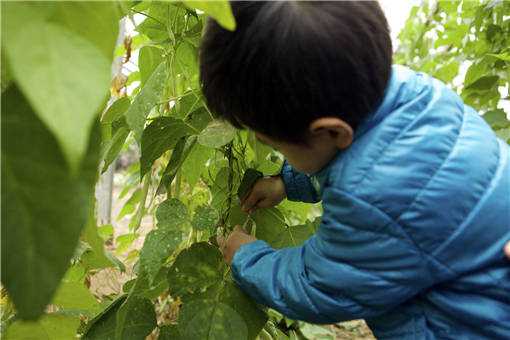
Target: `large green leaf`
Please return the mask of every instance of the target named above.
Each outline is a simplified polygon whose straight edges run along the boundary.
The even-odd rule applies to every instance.
[[[165,325],[161,327],[160,326],[160,331],[158,340],[180,340],[182,339],[182,335],[181,335],[178,327],[174,325]]]
[[[234,16],[233,16],[229,2],[225,0],[217,1],[191,1],[187,0],[183,2],[189,7],[198,9],[204,12],[209,15],[217,21],[224,28],[232,31],[236,29],[236,24]]]
[[[162,62],[153,72],[125,114],[128,125],[134,131],[137,141],[141,139],[145,124],[146,118],[152,109],[159,101],[165,87],[167,76],[167,67],[166,62]]]
[[[196,243],[189,248],[181,252],[170,269],[168,278],[171,296],[178,296],[185,301],[191,300],[194,294],[198,294],[211,287],[216,286],[223,281],[225,274],[225,265],[221,253],[215,248],[205,243]]]
[[[170,199],[166,200],[159,205],[156,211],[157,224],[158,228],[163,228],[167,229],[178,228],[189,221],[188,212],[186,206],[182,202],[174,198]]]
[[[204,299],[192,301],[184,305],[179,315],[179,328],[186,339],[193,340],[214,340],[237,339],[248,339],[248,329],[246,323],[238,313],[230,306],[215,300]]]
[[[212,207],[207,205],[203,205],[198,207],[195,212],[194,219],[193,217],[192,225],[195,229],[200,230],[208,230],[213,231],[218,222],[220,217],[219,213],[216,209]]]
[[[266,316],[237,286],[230,277],[229,268],[225,263],[221,254],[217,248],[207,243],[196,243],[179,254],[168,273],[169,288],[172,296],[182,298],[183,306],[179,315],[179,329],[184,339],[255,339],[267,320]]]
[[[276,208],[270,208],[268,209],[259,209],[252,214],[252,217],[256,224],[256,237],[269,243],[272,247],[277,248],[292,247],[301,245],[306,240],[314,234],[320,221],[319,219],[302,225],[288,226],[281,211]]]
[[[77,317],[65,315],[52,314],[48,315],[45,315],[39,320],[35,322],[31,321],[16,321],[8,327],[5,336],[5,340],[67,340],[75,338],[77,329],[80,324],[80,319]]]
[[[163,293],[168,289],[168,283],[167,278],[168,268],[162,267],[156,276],[152,283],[149,283],[148,277],[142,272],[138,275],[136,279],[126,282],[123,287],[124,292],[133,294],[153,300]]]
[[[140,265],[146,273],[150,284],[152,284],[163,264],[165,259],[172,253],[183,240],[182,233],[179,229],[158,228],[149,232],[146,237],[140,255]]]
[[[145,46],[140,49],[139,53],[139,57],[138,64],[140,72],[140,79],[141,85],[142,87],[149,78],[158,65],[160,65],[163,60],[163,56],[164,50],[155,46]]]
[[[235,130],[227,121],[216,120],[209,123],[205,129],[199,134],[198,138],[198,142],[203,145],[209,147],[218,148],[230,142],[234,138],[235,134]]]
[[[114,328],[116,340],[134,340],[145,339],[157,325],[156,315],[153,304],[149,299],[135,295],[131,295],[120,307],[116,316],[116,323]]]
[[[62,1],[57,4],[58,9],[55,14],[59,21],[72,31],[86,39],[95,45],[104,55],[108,60],[112,59],[117,37],[117,33],[121,16],[118,5],[114,2],[110,1],[92,2],[81,1],[77,2],[68,2]]]
[[[494,76],[486,75],[488,76],[483,76],[479,78],[475,81],[467,86],[466,85],[466,90],[473,90],[484,91],[489,90],[495,86],[498,82],[499,78],[498,76]]]
[[[14,78],[40,118],[56,137],[68,162],[73,170],[77,170],[87,148],[89,132],[100,108],[104,103],[110,83],[110,69],[113,55],[105,56],[105,50],[107,43],[113,47],[111,36],[117,37],[117,29],[102,33],[104,40],[99,40],[99,35],[92,41],[90,36],[82,36],[83,32],[96,29],[92,23],[87,22],[87,16],[75,15],[76,20],[71,29],[69,25],[38,14],[34,16],[34,8],[26,3],[11,3],[2,3],[5,24],[3,28],[5,51],[9,60],[9,66]],[[102,20],[115,22],[118,18],[113,11],[95,13],[102,16]],[[37,11],[46,6],[46,10],[52,10],[57,4],[47,3],[43,5],[38,4]],[[67,6],[64,12],[69,14],[82,8]]]
[[[210,148],[197,144],[190,153],[186,160],[184,162],[182,166],[182,172],[183,176],[187,181],[192,188],[195,185],[200,177],[200,176],[206,169],[206,163],[208,159],[212,157],[214,150]]]
[[[113,301],[102,311],[96,315],[93,319],[89,321],[84,332],[83,339],[94,340],[115,340],[116,319],[118,310],[124,301],[126,301],[127,295],[121,295]]]
[[[176,50],[174,59],[173,68],[174,74],[180,74],[184,76],[195,83],[190,84],[193,88],[197,88],[198,77],[198,56],[197,49],[191,44],[183,40],[178,46]]]
[[[78,282],[63,280],[58,289],[52,302],[52,304],[56,305],[68,311],[76,311],[88,314],[90,313],[95,314],[99,309],[99,304],[90,292],[83,282]]]
[[[507,118],[506,112],[500,109],[495,109],[497,110],[492,110],[484,114],[483,117],[488,124],[494,129],[500,129],[508,127],[510,127],[510,122]]]
[[[128,109],[130,105],[130,101],[128,97],[122,97],[114,102],[102,116],[101,120],[101,124],[110,124],[119,119],[123,116]]]
[[[65,273],[78,241],[81,230],[85,225],[91,208],[91,199],[97,174],[99,147],[99,130],[97,124],[91,135],[88,150],[77,172],[71,171],[55,138],[33,111],[24,97],[18,89],[11,86],[2,96],[1,154],[2,180],[2,214],[1,218],[3,233],[1,240],[2,282],[7,289],[16,306],[20,317],[26,319],[34,319],[41,315]]]
[[[167,117],[159,117],[154,120],[147,126],[143,132],[141,142],[141,165],[140,169],[141,175],[141,179],[151,168],[153,162],[161,156],[165,152],[173,148],[182,137],[193,133],[193,129],[188,126],[184,121],[178,119]]]

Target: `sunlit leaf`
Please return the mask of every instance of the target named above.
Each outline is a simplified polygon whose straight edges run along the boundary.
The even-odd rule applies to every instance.
[[[99,151],[99,129],[97,124],[91,135],[87,153],[77,173],[71,171],[55,138],[33,111],[25,98],[15,87],[11,86],[2,96],[2,129],[1,134],[2,172],[2,235],[1,239],[2,263],[2,283],[7,289],[16,306],[19,318],[34,319],[42,313],[65,273],[78,242],[79,236],[88,219],[91,206],[93,190],[96,179]]]
[[[222,26],[227,29],[232,31],[236,29],[236,24],[235,19],[232,13],[229,2],[225,0],[215,1],[191,1],[187,0],[183,2],[189,7],[198,9],[204,12],[209,15],[213,18]]]

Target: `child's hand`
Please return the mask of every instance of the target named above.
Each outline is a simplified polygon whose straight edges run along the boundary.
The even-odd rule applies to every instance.
[[[278,204],[286,197],[285,186],[281,176],[272,176],[270,177],[265,177],[258,180],[253,186],[251,191],[241,203],[243,211],[251,213],[258,208],[266,208],[274,206]]]
[[[221,251],[222,252],[226,262],[230,264],[232,260],[235,253],[241,245],[253,242],[257,240],[255,237],[249,234],[239,226],[236,226],[232,232],[226,240],[220,236],[217,237],[217,242]]]

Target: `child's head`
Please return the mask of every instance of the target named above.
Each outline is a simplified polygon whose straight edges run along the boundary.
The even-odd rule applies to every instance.
[[[390,75],[392,58],[392,49],[388,26],[379,4],[371,1],[309,2],[231,2],[232,9],[238,28],[233,32],[225,30],[212,20],[208,22],[200,53],[200,75],[204,95],[211,110],[237,127],[247,127],[253,130],[264,140],[273,146],[289,145],[311,147],[316,142],[334,142],[336,149],[348,146],[352,140],[352,132],[366,116],[375,109],[381,100]],[[300,170],[311,172],[322,167],[303,164]],[[330,158],[333,151],[330,146],[323,158]],[[325,152],[313,148],[307,151],[314,153]],[[313,162],[326,162],[322,159]]]

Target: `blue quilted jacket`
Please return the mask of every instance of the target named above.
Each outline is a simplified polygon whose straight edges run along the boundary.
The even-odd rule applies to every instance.
[[[321,171],[310,176],[295,171],[287,164],[281,169],[289,199],[310,202],[322,200],[324,213],[318,231],[301,246],[276,250],[261,240],[242,246],[235,254],[232,265],[233,277],[243,290],[260,303],[271,307],[291,318],[317,323],[332,323],[345,320],[364,318],[378,339],[510,339],[510,263],[503,254],[504,243],[510,239],[510,151],[508,145],[499,140],[480,116],[442,83],[429,76],[395,65],[381,106],[357,129],[353,145],[340,153]]]

